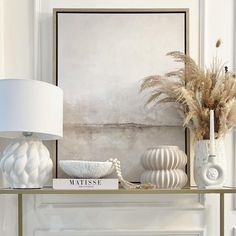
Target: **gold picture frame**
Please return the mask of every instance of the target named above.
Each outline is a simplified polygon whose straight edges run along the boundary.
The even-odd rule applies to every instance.
[[[185,8],[181,8],[171,9],[167,8],[153,9],[87,9],[61,8],[57,8],[53,10],[53,75],[54,83],[58,85],[58,29],[59,26],[58,17],[60,14],[81,14],[86,15],[86,14],[90,15],[97,14],[103,15],[110,14],[129,14],[133,15],[138,14],[167,14],[165,15],[172,14],[183,14],[184,23],[184,52],[189,55],[189,9]],[[191,144],[191,140],[189,131],[185,130],[185,141],[184,147],[185,145],[185,150],[188,156],[188,162],[186,170],[190,182],[190,164]],[[53,152],[53,158],[54,166],[53,175],[55,178],[59,177],[58,172],[58,151],[59,143],[58,141],[54,143]]]

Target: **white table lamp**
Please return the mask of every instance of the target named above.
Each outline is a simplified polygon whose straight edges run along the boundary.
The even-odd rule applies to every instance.
[[[63,93],[60,88],[51,84],[45,82],[34,80],[10,79],[2,79],[0,82],[0,137],[11,138],[13,139],[3,152],[3,157],[0,163],[1,168],[6,179],[12,188],[42,188],[51,175],[53,165],[48,150],[41,140],[55,140],[62,137],[63,133]]]

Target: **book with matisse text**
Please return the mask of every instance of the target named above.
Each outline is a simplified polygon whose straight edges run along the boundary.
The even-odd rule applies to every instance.
[[[119,183],[118,179],[53,179],[53,189],[67,189],[74,190],[72,189],[91,190],[115,190],[119,188]]]

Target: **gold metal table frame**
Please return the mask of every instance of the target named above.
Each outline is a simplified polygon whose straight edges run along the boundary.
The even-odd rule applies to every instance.
[[[51,188],[37,189],[0,189],[0,194],[14,194],[18,195],[18,236],[23,236],[23,195],[33,194],[90,194],[108,194],[106,195],[115,194],[158,194],[156,195],[163,194],[219,194],[220,200],[220,236],[224,236],[224,194],[232,194],[236,193],[236,188],[232,187],[226,187],[219,189],[199,189],[195,187],[190,188],[178,189],[160,189],[150,190],[146,189],[134,190],[127,190],[123,189],[115,190],[56,190]]]

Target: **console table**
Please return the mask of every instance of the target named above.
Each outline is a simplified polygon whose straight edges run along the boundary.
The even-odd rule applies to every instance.
[[[23,195],[28,194],[109,194],[157,194],[155,195],[162,194],[219,194],[220,200],[219,205],[220,203],[220,236],[224,236],[224,194],[230,194],[236,193],[236,188],[229,187],[225,187],[220,189],[199,189],[195,187],[190,188],[178,189],[160,189],[150,190],[146,189],[134,190],[127,190],[123,189],[115,190],[56,190],[51,188],[37,189],[0,189],[0,194],[14,194],[18,195],[18,236],[24,236],[23,233]]]

